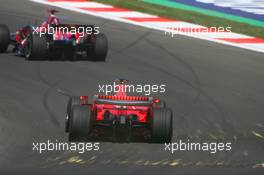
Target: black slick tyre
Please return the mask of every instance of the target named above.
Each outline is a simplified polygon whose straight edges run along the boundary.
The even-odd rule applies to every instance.
[[[92,61],[105,61],[106,59],[107,54],[108,50],[108,41],[106,35],[105,35],[101,33],[97,35],[95,35],[95,40],[92,45],[91,47],[90,45],[88,49],[87,47],[87,58]]]
[[[71,142],[75,142],[81,141],[86,138],[88,138],[91,130],[92,121],[91,118],[91,106],[89,105],[76,105],[73,107],[72,114],[72,115],[70,119],[69,134],[69,141]]]
[[[0,53],[2,53],[6,52],[9,44],[10,34],[9,30],[7,26],[3,24],[0,24]]]
[[[33,34],[31,33],[28,40],[26,45],[24,49],[25,57],[28,60],[39,60],[48,59],[49,52],[47,40],[45,36],[40,36],[37,34]]]
[[[173,120],[173,115],[171,110],[166,108],[154,108],[153,115],[153,117],[151,121],[151,129],[152,137],[151,135],[152,141],[152,142],[157,143],[167,143],[171,142],[173,130],[172,128]]]

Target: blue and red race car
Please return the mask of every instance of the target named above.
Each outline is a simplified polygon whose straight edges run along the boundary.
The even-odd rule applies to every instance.
[[[106,37],[104,34],[100,33],[98,28],[91,25],[62,24],[57,16],[55,16],[56,10],[50,10],[48,20],[43,22],[40,26],[25,26],[21,28],[15,33],[11,33],[6,25],[0,23],[0,53],[6,52],[8,47],[11,43],[14,47],[13,51],[29,60],[48,59],[55,59],[62,58],[69,59],[74,61],[81,56],[85,55],[87,59],[95,61],[105,61],[107,55],[108,47],[108,42]]]
[[[173,116],[172,111],[167,107],[165,102],[156,98],[144,96],[129,96],[123,91],[126,80],[120,78],[119,87],[120,91],[113,95],[95,95],[93,101],[90,103],[87,96],[83,96],[71,97],[68,102],[66,120],[66,130],[69,134],[69,141],[96,140],[100,139],[105,140],[144,141],[159,143],[171,142],[173,130],[172,122]]]

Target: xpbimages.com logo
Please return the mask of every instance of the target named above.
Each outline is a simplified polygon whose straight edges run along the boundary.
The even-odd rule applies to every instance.
[[[165,148],[164,150],[169,152],[172,154],[173,154],[179,151],[199,151],[208,152],[212,154],[214,154],[218,152],[229,151],[233,150],[232,149],[232,143],[230,142],[193,142],[188,139],[189,140],[179,140],[178,142],[170,143],[165,143]]]
[[[165,93],[166,91],[166,85],[164,84],[158,84],[160,85],[155,84],[151,85],[152,84],[147,84],[143,85],[139,84],[133,85],[135,84],[125,84],[121,86],[119,85],[121,84],[116,84],[115,82],[112,84],[98,85],[98,91],[99,93],[103,93],[106,95],[113,93],[121,92],[128,93],[142,93],[145,95],[150,95],[153,93]]]
[[[206,33],[224,33],[222,32],[230,33],[232,28],[231,26],[225,27],[188,27],[179,26],[175,27],[170,27],[166,28],[165,32],[165,36],[168,36],[166,35],[173,37],[178,34],[183,34],[196,36],[199,35]]]
[[[60,142],[57,140],[54,142],[50,140],[45,141],[47,142],[33,142],[32,145],[32,150],[33,152],[37,152],[40,154],[51,151],[72,151],[77,152],[80,154],[82,154],[88,151],[99,151],[100,149],[100,143],[96,142],[93,143],[89,142],[77,142],[79,143],[71,142]]]
[[[48,34],[48,35],[61,34],[69,34],[74,35],[78,34],[80,36],[78,37],[83,37],[86,35],[90,35],[92,34],[97,35],[100,33],[99,29],[100,29],[99,27],[87,26],[53,26],[48,24],[47,26],[43,27],[34,27],[33,25],[33,34],[36,34],[40,36],[40,37],[44,36]]]

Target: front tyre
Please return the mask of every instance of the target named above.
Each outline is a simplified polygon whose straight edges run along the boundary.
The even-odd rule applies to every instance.
[[[152,142],[157,143],[167,143],[171,142],[173,130],[172,124],[173,126],[173,115],[171,110],[166,108],[154,108],[153,115],[151,123]]]
[[[4,24],[0,24],[0,53],[2,53],[6,52],[9,44],[10,34],[9,28],[5,25]]]

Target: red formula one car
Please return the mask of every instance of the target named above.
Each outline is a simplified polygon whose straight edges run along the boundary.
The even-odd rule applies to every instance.
[[[46,59],[53,59],[64,58],[72,60],[75,60],[81,56],[86,55],[85,59],[89,59],[95,61],[105,61],[107,55],[108,47],[108,43],[107,39],[105,35],[99,32],[99,28],[92,25],[61,24],[59,18],[55,16],[56,10],[51,10],[47,21],[42,22],[41,26],[25,26],[21,28],[15,33],[10,33],[8,28],[6,25],[0,24],[0,53],[6,52],[7,49],[10,44],[14,46],[13,51],[29,60]]]
[[[141,96],[129,96],[124,92],[119,91],[114,95],[95,95],[92,103],[88,103],[88,97],[86,96],[71,97],[68,102],[66,121],[66,130],[69,134],[69,141],[94,140],[103,139],[133,141],[140,141],[142,140],[150,142],[160,143],[171,142],[172,136],[172,121],[173,115],[171,110],[167,108],[165,102],[153,97]],[[118,87],[122,90],[126,81],[121,79]]]

